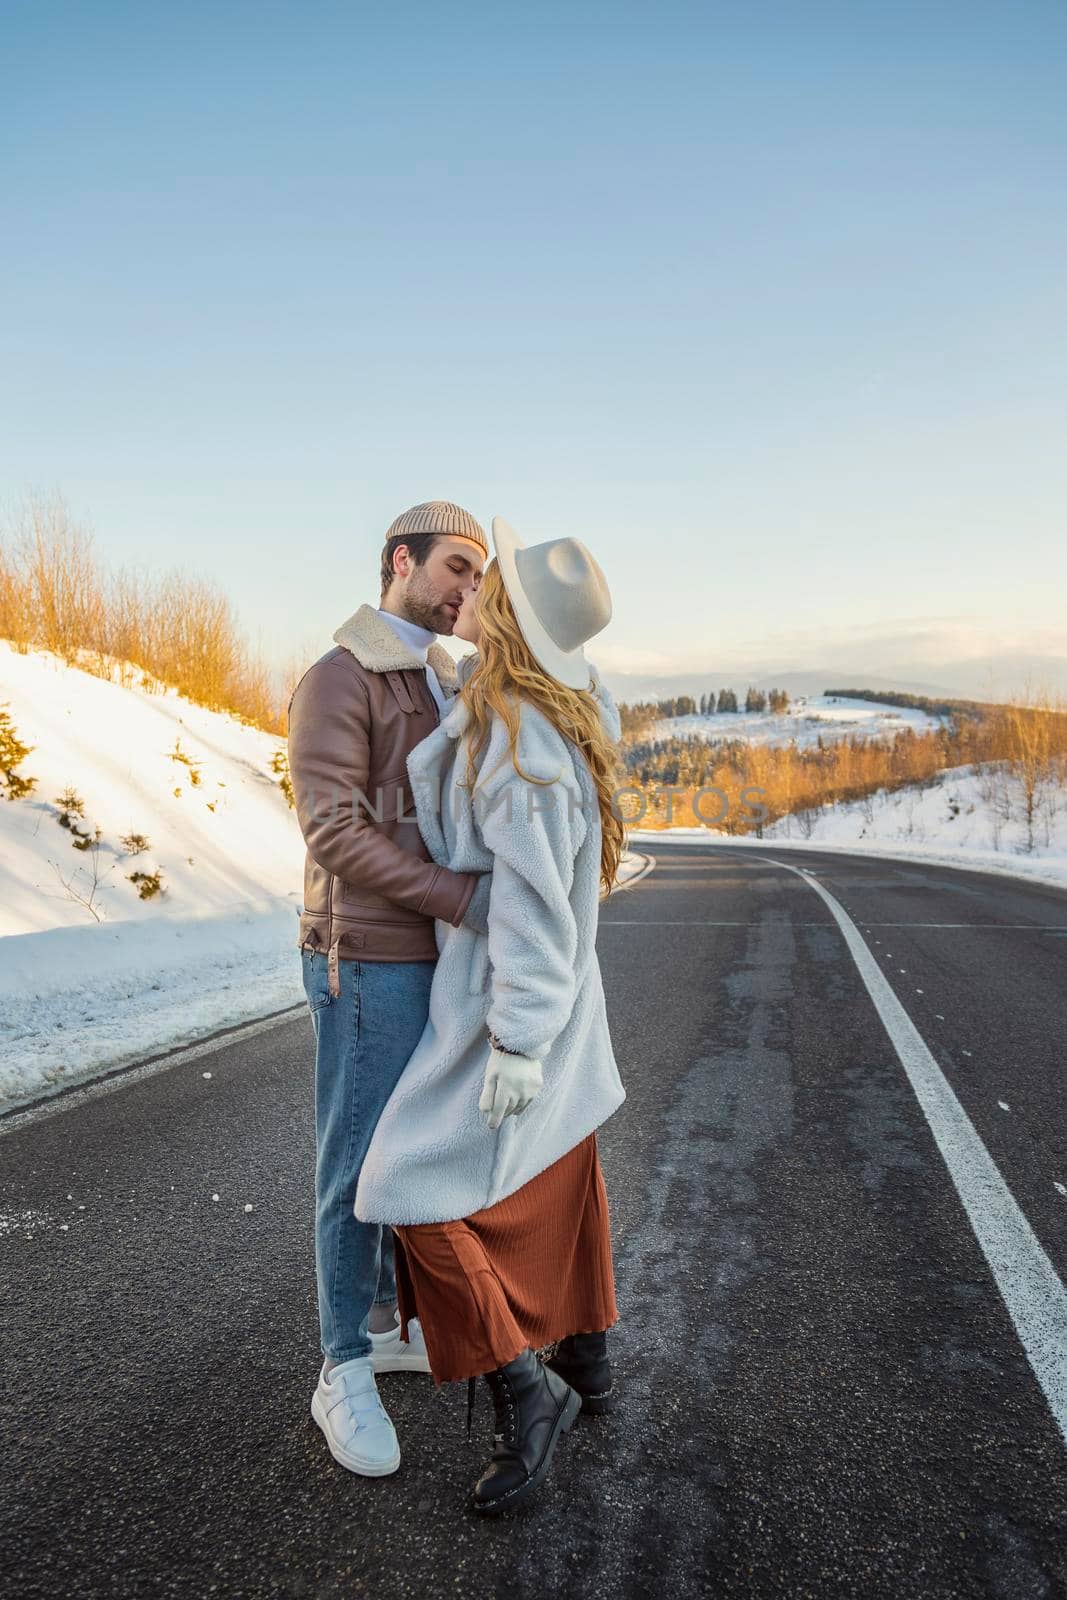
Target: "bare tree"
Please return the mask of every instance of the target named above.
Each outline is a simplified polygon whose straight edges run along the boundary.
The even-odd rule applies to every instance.
[[[1044,792],[1052,777],[1052,709],[1048,695],[1043,690],[1035,694],[1028,689],[1025,705],[1014,701],[1008,707],[1006,716],[1009,738],[1009,764],[1020,791],[1022,820],[1025,828],[1024,850],[1032,854],[1036,843],[1036,826]]]
[[[801,837],[805,839],[811,839],[819,813],[817,807],[807,806],[800,809],[794,813],[797,821]]]
[[[89,859],[89,867],[76,869],[70,878],[64,878],[58,863],[54,860],[49,861],[67,897],[85,908],[98,924],[103,918],[95,905],[100,888],[118,864],[117,859],[102,873],[100,869],[100,830],[96,829],[96,837],[90,842],[85,852]],[[85,880],[81,884],[76,880]]]
[[[16,549],[27,605],[36,622],[37,641],[70,663],[76,662],[80,649],[99,649],[105,605],[100,574],[89,534],[73,520],[62,496],[57,493],[47,496],[32,494],[26,501],[16,520]]]

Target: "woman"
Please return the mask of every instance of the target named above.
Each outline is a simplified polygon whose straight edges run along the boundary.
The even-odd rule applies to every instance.
[[[612,808],[619,724],[611,699],[592,673],[581,646],[610,620],[611,603],[603,573],[583,545],[570,538],[526,548],[499,517],[492,526],[496,557],[466,601],[453,631],[480,651],[460,663],[460,690],[439,727],[410,753],[407,765],[420,828],[432,858],[457,870],[487,870],[482,928],[436,923],[439,952],[425,1031],[380,1119],[363,1167],[355,1204],[359,1219],[393,1224],[402,1328],[418,1316],[437,1383],[485,1374],[497,1413],[493,1457],[474,1490],[474,1508],[489,1515],[516,1506],[547,1474],[557,1440],[581,1410],[609,1410],[611,1381],[604,1331],[617,1320],[606,1202],[594,1131],[625,1099],[611,1045],[595,945],[600,887],[614,884],[624,827]],[[544,1366],[533,1350],[555,1342],[557,1352]]]

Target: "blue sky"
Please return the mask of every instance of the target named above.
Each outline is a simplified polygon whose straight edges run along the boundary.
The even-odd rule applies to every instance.
[[[530,541],[571,532],[585,539],[609,574],[616,612],[599,652],[614,666],[669,669],[746,653],[797,663],[828,640],[944,627],[960,649],[1008,638],[1067,644],[1064,425],[1067,408],[1067,9],[1061,3],[779,4],[455,5],[9,4],[0,67],[2,174],[0,497],[9,504],[29,487],[60,487],[110,560],[161,569],[177,564],[218,580],[271,654],[319,653],[342,616],[371,599],[383,531],[396,512],[425,497],[456,498],[487,522],[500,512]]]

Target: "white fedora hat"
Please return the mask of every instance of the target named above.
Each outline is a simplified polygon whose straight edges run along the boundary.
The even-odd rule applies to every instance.
[[[590,670],[581,646],[605,627],[612,617],[612,606],[607,581],[599,565],[581,540],[566,537],[526,547],[504,518],[493,517],[492,537],[504,584],[520,628],[530,651],[548,674],[572,689],[587,690],[590,685]]]

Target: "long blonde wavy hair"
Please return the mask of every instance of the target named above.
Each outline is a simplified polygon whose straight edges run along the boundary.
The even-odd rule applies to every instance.
[[[530,652],[516,619],[496,558],[487,566],[475,598],[480,631],[479,661],[459,690],[469,713],[466,785],[473,791],[477,776],[475,764],[489,738],[492,716],[495,711],[508,728],[510,756],[517,772],[527,781],[546,786],[556,779],[541,779],[522,771],[517,758],[520,699],[535,704],[563,737],[575,744],[584,756],[596,785],[601,825],[600,879],[605,894],[613,888],[624,843],[624,824],[612,805],[620,770],[616,747],[605,732],[593,692],[570,689],[549,676]]]

